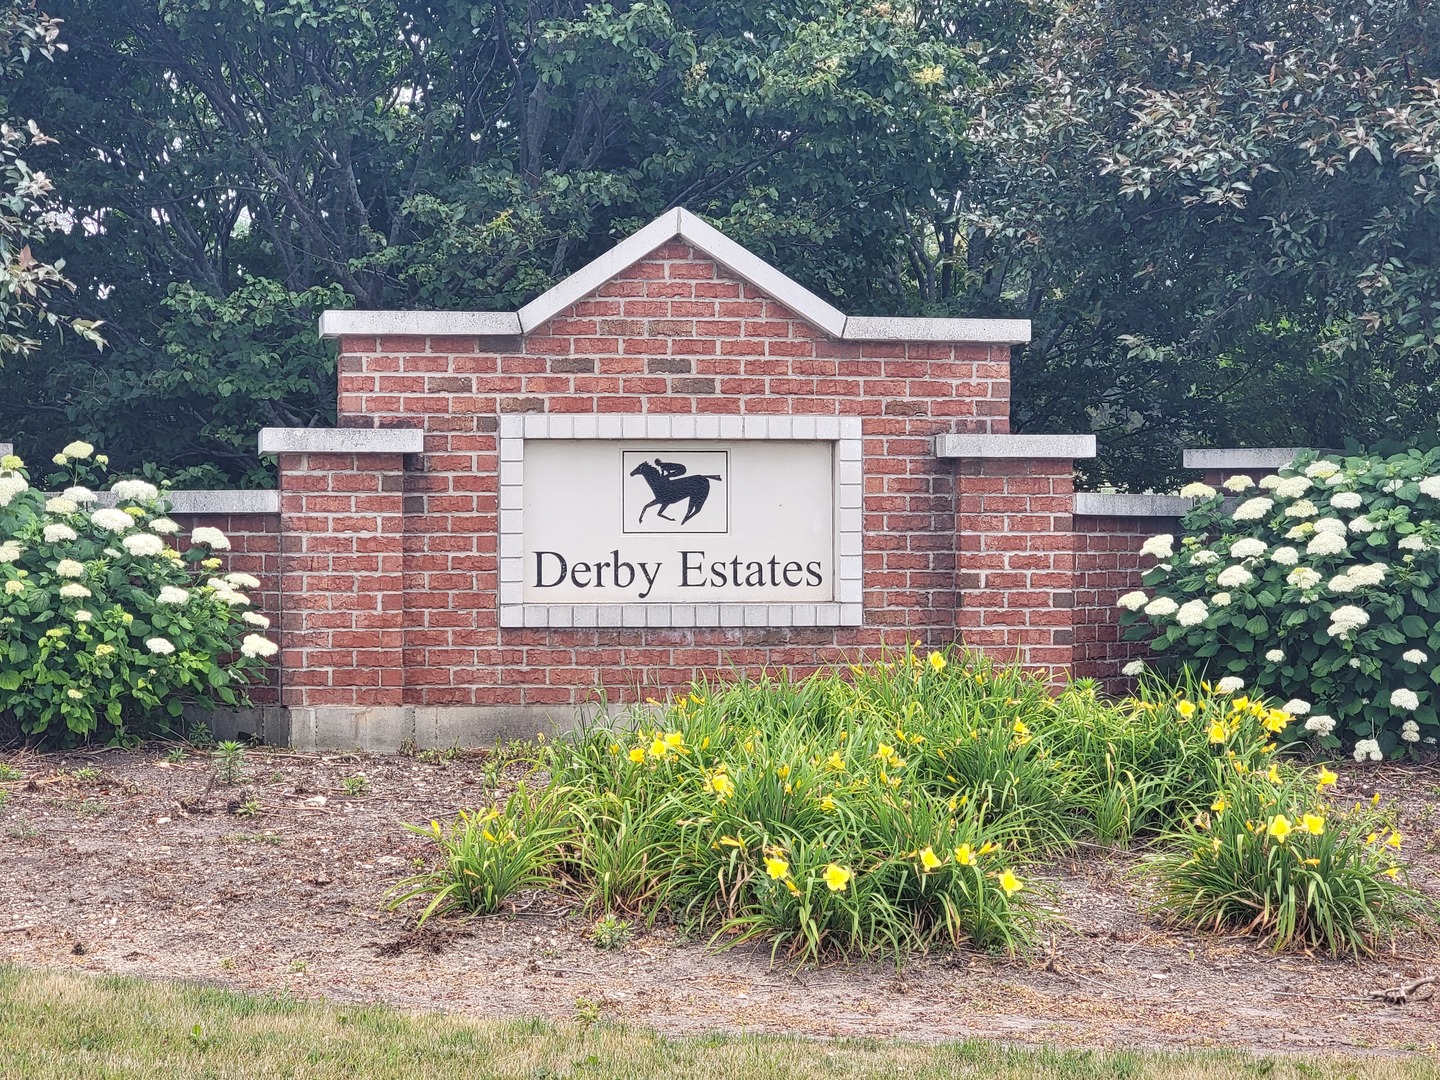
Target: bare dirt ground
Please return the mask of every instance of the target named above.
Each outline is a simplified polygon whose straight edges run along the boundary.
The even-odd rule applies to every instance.
[[[1051,946],[1039,957],[1016,960],[967,952],[916,958],[897,973],[892,964],[839,965],[798,971],[771,967],[768,951],[713,951],[668,929],[643,930],[618,951],[600,951],[588,940],[592,921],[559,896],[525,897],[514,914],[412,930],[413,915],[381,911],[384,892],[428,854],[428,843],[401,828],[485,802],[507,773],[481,752],[449,757],[305,755],[259,748],[246,751],[242,781],[221,786],[208,754],[170,762],[164,747],[132,752],[0,755],[25,777],[0,784],[9,794],[0,810],[0,959],[29,966],[198,980],[231,988],[495,1016],[568,1017],[597,1007],[607,1017],[678,1034],[720,1029],[830,1036],[897,1036],[928,1041],[976,1036],[1067,1045],[1395,1051],[1440,1049],[1440,1000],[1393,1005],[1366,998],[1367,992],[1440,971],[1440,945],[1417,934],[1383,957],[1356,963],[1271,953],[1249,941],[1173,931],[1144,914],[1144,887],[1131,872],[1135,857],[1085,850],[1049,870],[1059,909]],[[1440,769],[1389,767],[1343,771],[1339,789],[1347,797],[1395,797],[1418,883],[1440,892]],[[365,793],[346,794],[346,779],[367,780]]]

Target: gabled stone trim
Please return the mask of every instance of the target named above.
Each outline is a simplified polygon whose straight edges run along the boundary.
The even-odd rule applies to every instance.
[[[329,310],[320,317],[320,336],[330,339],[345,336],[506,336],[529,333],[620,274],[670,240],[679,238],[836,340],[905,341],[1002,345],[1024,344],[1031,340],[1030,320],[866,317],[850,317],[683,208],[671,209],[516,312],[380,311]]]

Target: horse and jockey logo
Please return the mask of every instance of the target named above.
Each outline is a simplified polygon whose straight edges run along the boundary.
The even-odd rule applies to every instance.
[[[714,486],[725,482],[728,469],[728,454],[724,451],[662,452],[663,456],[650,457],[638,451],[626,451],[623,456],[623,467],[627,473],[624,504],[625,532],[677,532],[702,514],[715,491]],[[688,532],[728,532],[728,506],[723,495],[718,497],[713,510],[684,530]],[[683,504],[683,513],[677,517],[670,512]],[[647,486],[650,499],[643,498]]]

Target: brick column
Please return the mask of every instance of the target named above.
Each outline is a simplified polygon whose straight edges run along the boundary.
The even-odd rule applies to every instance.
[[[1074,658],[1076,538],[1073,519],[1073,461],[1094,454],[1094,436],[949,435],[936,437],[936,456],[956,459],[956,628],[962,645],[980,649],[1002,661],[1018,661],[1027,668],[1067,672]]]
[[[399,745],[414,720],[404,708],[403,455],[422,451],[421,431],[360,429],[264,429],[260,437],[260,452],[279,455],[281,551],[280,588],[283,612],[281,664],[285,673],[281,704],[290,708],[293,746],[308,749],[317,724],[333,738],[338,725],[348,726],[358,747]]]

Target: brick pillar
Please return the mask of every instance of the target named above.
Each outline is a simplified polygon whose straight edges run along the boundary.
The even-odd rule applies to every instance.
[[[260,452],[279,454],[281,550],[280,586],[284,614],[281,661],[285,674],[281,704],[291,708],[293,746],[307,748],[307,731],[324,711],[324,727],[333,732],[338,722],[350,724],[355,746],[396,745],[406,737],[401,728],[414,723],[403,708],[405,607],[403,585],[403,544],[405,528],[403,493],[404,454],[420,450],[420,431],[265,429]]]
[[[957,435],[936,438],[937,456],[956,459],[956,628],[962,644],[985,651],[999,661],[1018,661],[1028,668],[1067,673],[1074,659],[1076,561],[1077,543],[1073,515],[1073,460],[1093,453],[1094,439],[1087,436],[1009,436]]]

